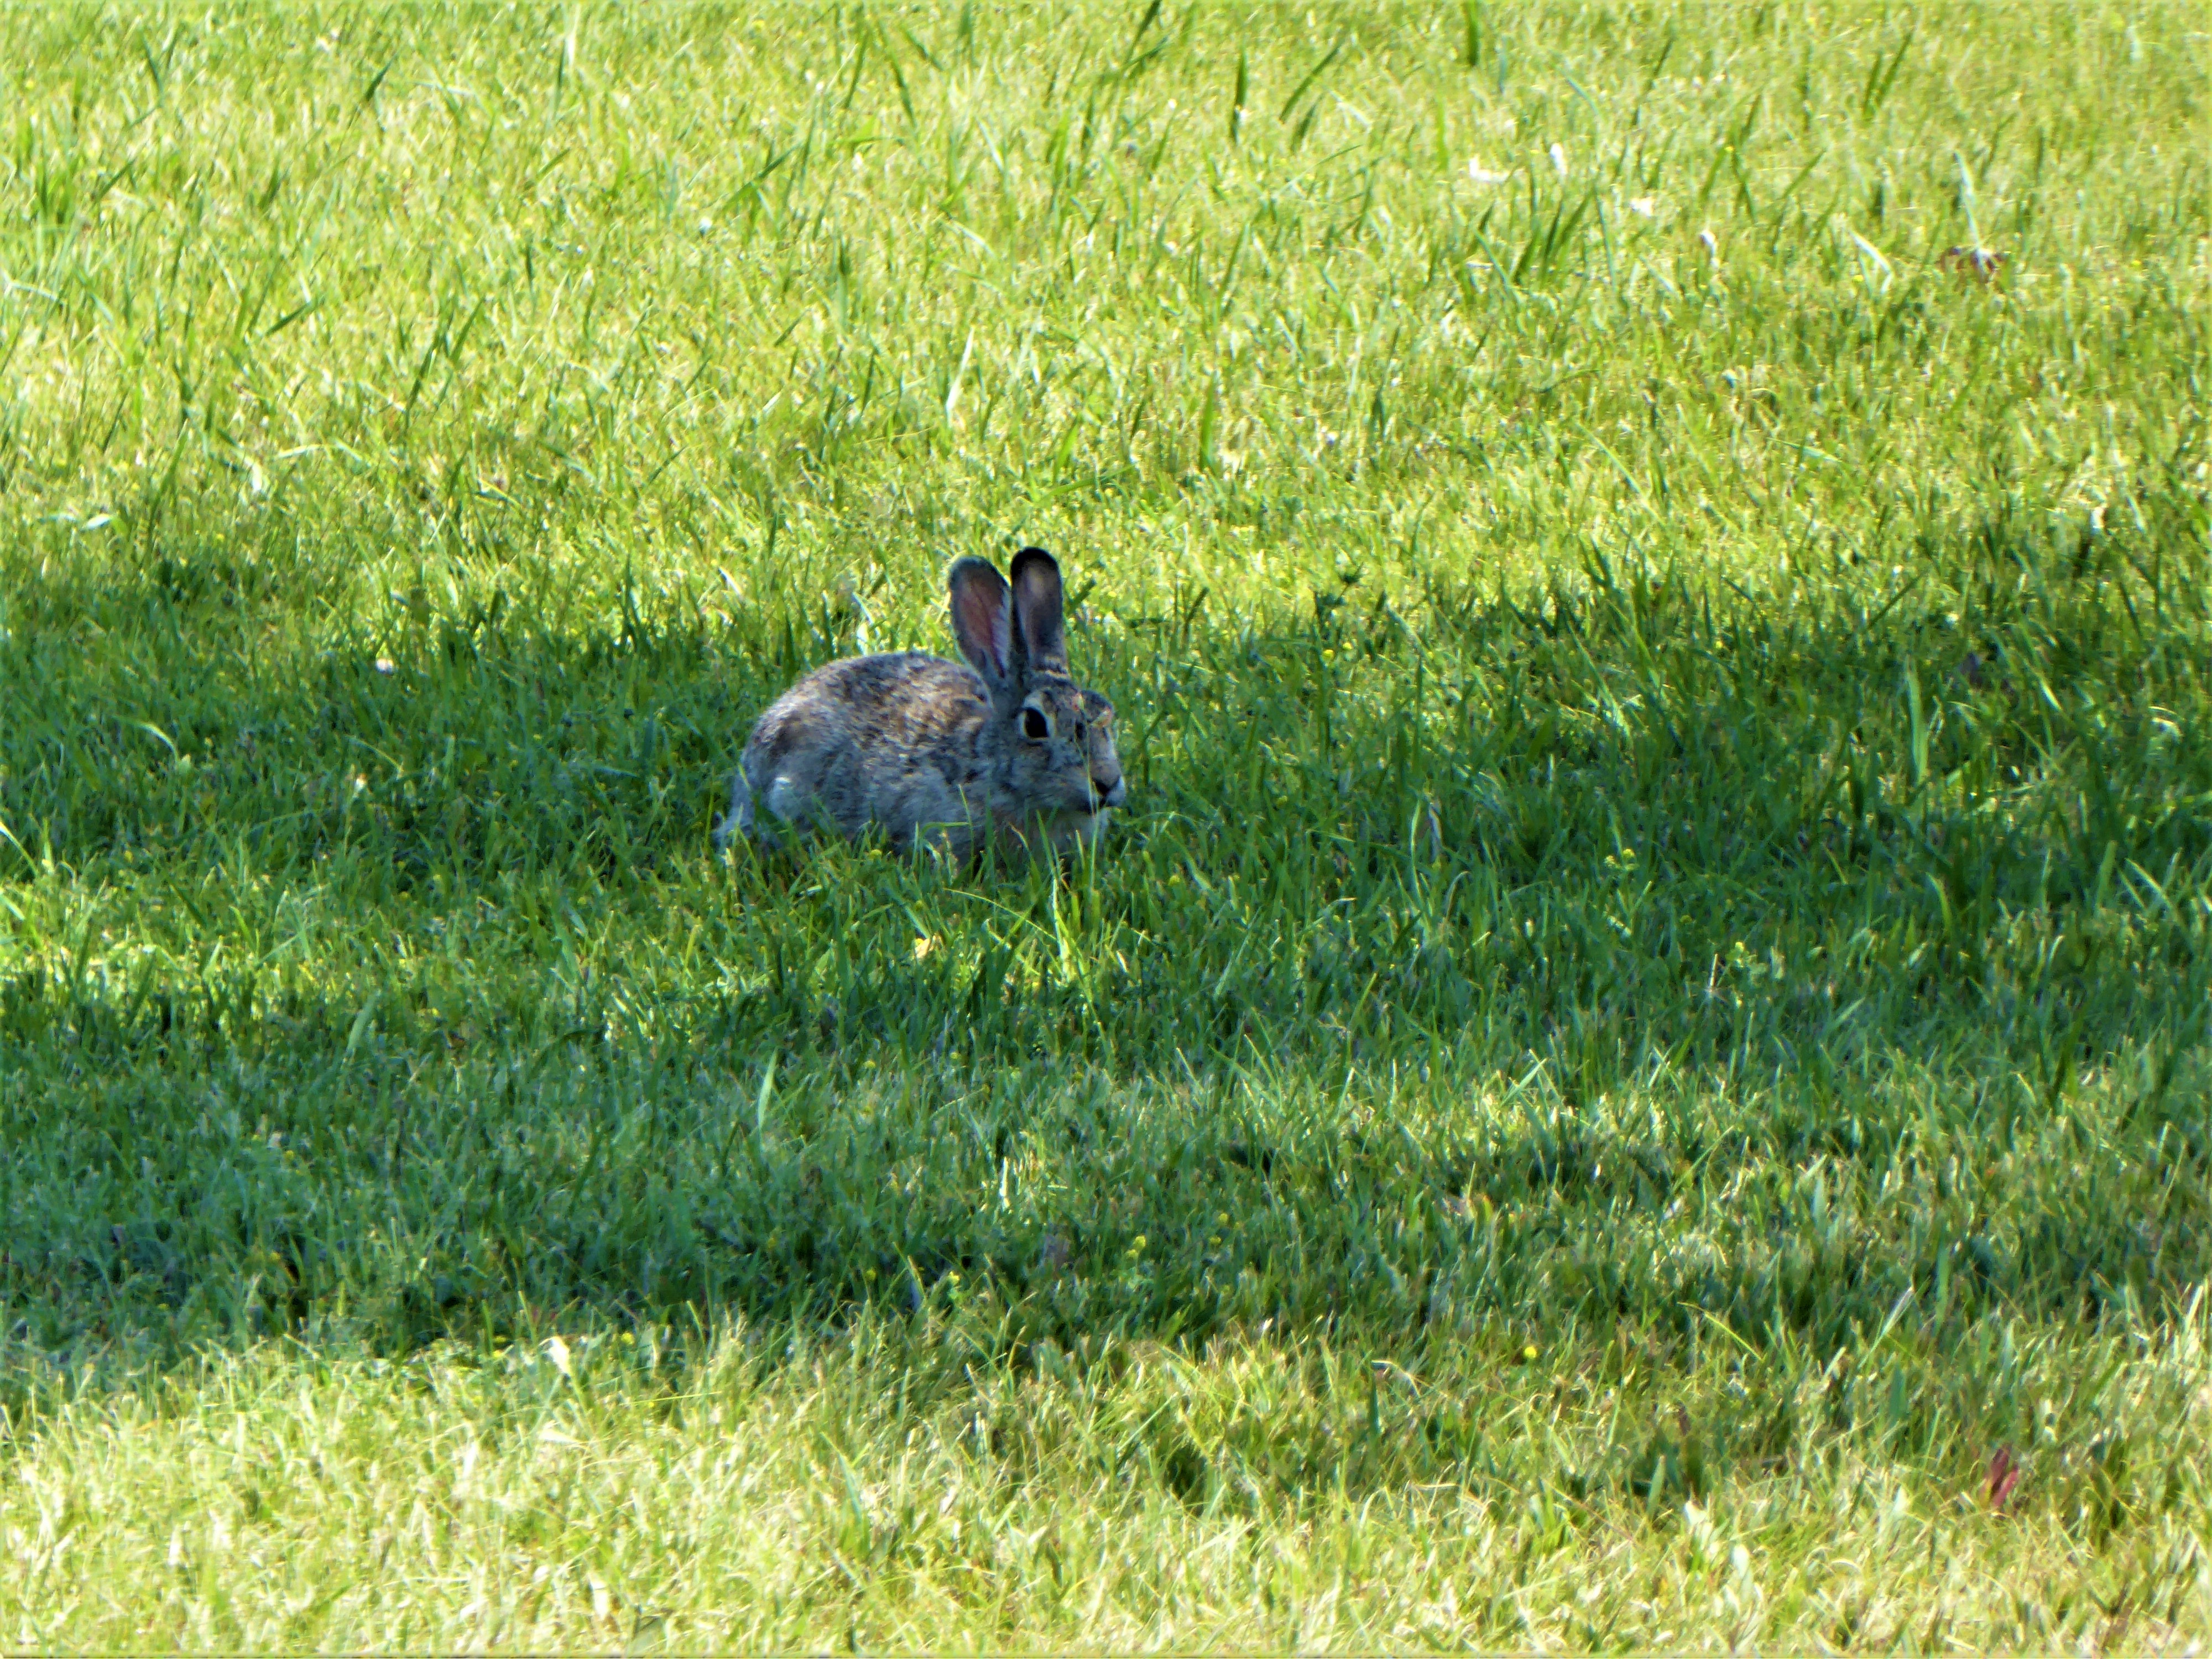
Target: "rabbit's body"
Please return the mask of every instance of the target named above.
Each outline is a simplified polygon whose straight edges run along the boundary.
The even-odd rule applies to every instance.
[[[961,560],[951,574],[955,632],[973,667],[916,652],[833,661],[797,682],[760,717],[745,747],[718,842],[742,833],[774,842],[775,823],[826,829],[855,839],[874,827],[900,852],[927,845],[963,861],[994,845],[1017,855],[1063,853],[1097,839],[1127,791],[1109,736],[1113,709],[1103,697],[1077,687],[1065,672],[1058,567],[1040,550],[1026,550],[1015,559],[1012,587],[983,560]]]

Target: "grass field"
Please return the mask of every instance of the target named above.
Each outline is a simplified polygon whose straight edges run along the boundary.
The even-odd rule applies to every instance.
[[[0,17],[0,1642],[46,1647],[2160,1647],[2212,1634],[2212,539],[2207,439],[2212,35],[2191,4],[1127,4],[1009,15],[994,7],[8,9]],[[963,877],[841,846],[717,861],[708,836],[750,719],[801,670],[855,648],[943,647],[945,563],[1030,540],[1069,568],[1077,671],[1117,702],[1133,800],[1100,856],[1057,878]]]

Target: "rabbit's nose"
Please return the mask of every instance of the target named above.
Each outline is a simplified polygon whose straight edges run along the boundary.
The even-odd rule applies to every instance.
[[[1126,780],[1117,775],[1109,786],[1103,788],[1095,778],[1091,783],[1091,792],[1095,801],[1103,807],[1114,808],[1122,805],[1127,796]]]

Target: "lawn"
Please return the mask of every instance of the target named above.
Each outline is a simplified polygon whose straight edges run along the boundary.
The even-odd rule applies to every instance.
[[[2191,4],[1082,4],[1063,6],[7,8],[0,51],[0,1642],[58,1648],[2160,1647],[2212,1636],[2212,35]],[[856,649],[947,649],[946,564],[1036,542],[1064,562],[1076,672],[1115,701],[1132,800],[1100,849],[1058,873],[956,871],[840,844],[718,859],[709,836],[751,719],[802,671]]]

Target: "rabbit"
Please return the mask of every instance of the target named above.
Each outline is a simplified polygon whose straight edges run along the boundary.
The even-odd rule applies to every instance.
[[[1112,703],[1069,678],[1062,625],[1062,580],[1056,561],[1034,546],[1014,556],[1008,581],[988,559],[962,557],[948,575],[952,629],[968,666],[920,652],[867,655],[831,662],[799,680],[754,725],[732,784],[729,812],[714,834],[719,848],[742,834],[769,845],[780,842],[776,824],[833,830],[851,839],[878,830],[899,853],[930,848],[963,863],[994,848],[1017,861],[1095,844],[1128,792],[1114,744]]]

